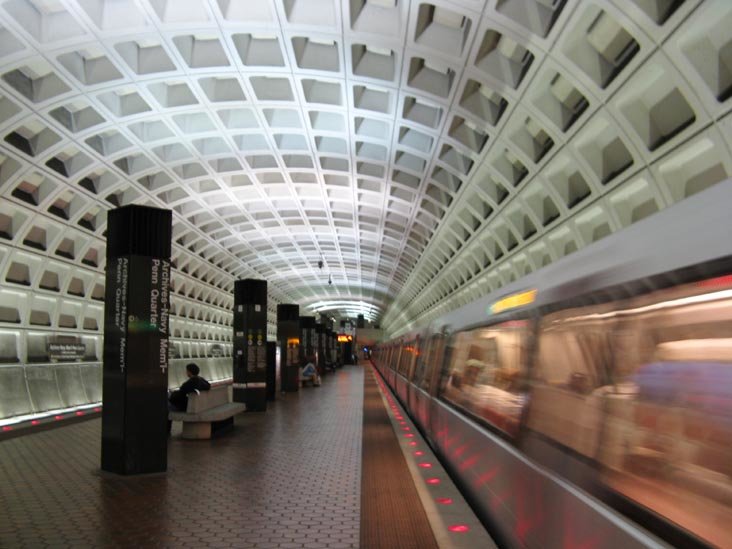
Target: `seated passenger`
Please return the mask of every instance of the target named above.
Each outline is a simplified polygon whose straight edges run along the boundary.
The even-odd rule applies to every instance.
[[[308,359],[307,365],[301,368],[300,373],[300,379],[304,387],[305,381],[311,381],[315,387],[320,385],[320,378],[316,369],[311,359]]]
[[[180,388],[172,393],[169,398],[169,408],[173,411],[180,411],[185,412],[187,409],[187,399],[189,394],[198,391],[208,391],[211,386],[209,382],[199,375],[201,369],[194,363],[190,363],[186,365],[186,372],[188,380],[183,383]]]

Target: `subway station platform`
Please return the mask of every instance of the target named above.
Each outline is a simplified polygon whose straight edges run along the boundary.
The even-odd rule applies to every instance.
[[[329,548],[364,547],[490,547],[490,541],[411,424],[369,366],[347,366],[323,378],[323,386],[278,396],[265,413],[246,413],[236,416],[234,430],[207,441],[182,440],[176,423],[168,445],[168,473],[125,478],[100,471],[101,419],[97,419],[0,441],[0,547],[186,547]],[[425,491],[429,483],[434,493]]]

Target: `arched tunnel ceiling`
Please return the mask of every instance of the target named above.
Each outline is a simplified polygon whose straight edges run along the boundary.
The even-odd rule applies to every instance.
[[[103,270],[105,210],[134,202],[173,209],[176,269],[218,289],[229,289],[233,278],[266,278],[274,302],[298,303],[306,310],[380,320],[392,331],[473,299],[725,178],[730,172],[731,2],[688,0],[455,0],[7,0],[0,2],[0,179],[2,232],[17,250],[69,259],[96,271]]]

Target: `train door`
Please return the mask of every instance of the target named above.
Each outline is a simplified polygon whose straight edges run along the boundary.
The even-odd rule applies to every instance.
[[[434,353],[437,343],[437,335],[430,335],[426,340],[422,346],[423,349],[419,352],[411,379],[409,391],[409,408],[413,418],[424,431],[429,427],[429,395],[424,386],[425,379],[429,380],[431,370],[434,365]]]
[[[416,352],[415,340],[414,340],[403,343],[396,378],[396,392],[398,397],[405,406],[407,406],[407,390],[408,378]]]
[[[429,406],[427,414],[427,432],[429,433],[430,443],[434,446],[435,442],[433,438],[436,427],[435,423],[437,402],[437,394],[442,378],[447,376],[447,364],[449,364],[449,350],[448,343],[449,337],[445,331],[434,335],[432,358],[432,365],[429,372],[422,381],[421,386],[429,395]]]

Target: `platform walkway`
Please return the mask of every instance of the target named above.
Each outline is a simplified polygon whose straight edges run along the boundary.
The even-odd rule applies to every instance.
[[[322,386],[280,396],[265,412],[237,415],[234,430],[209,441],[188,441],[179,437],[180,427],[177,423],[168,445],[168,473],[128,477],[100,472],[101,420],[96,419],[0,441],[0,548],[79,547],[226,547],[265,548],[335,548],[360,547],[393,549],[426,548],[438,546],[405,463],[392,422],[370,366],[348,366],[325,378]]]
[[[0,548],[44,547],[171,547],[342,548],[359,546],[364,368],[350,366],[324,378],[323,386],[281,396],[264,412],[237,415],[234,431],[208,441],[186,441],[177,436],[178,425],[174,428],[168,451],[169,471],[163,474],[126,478],[100,472],[101,420],[97,419],[0,442]]]

